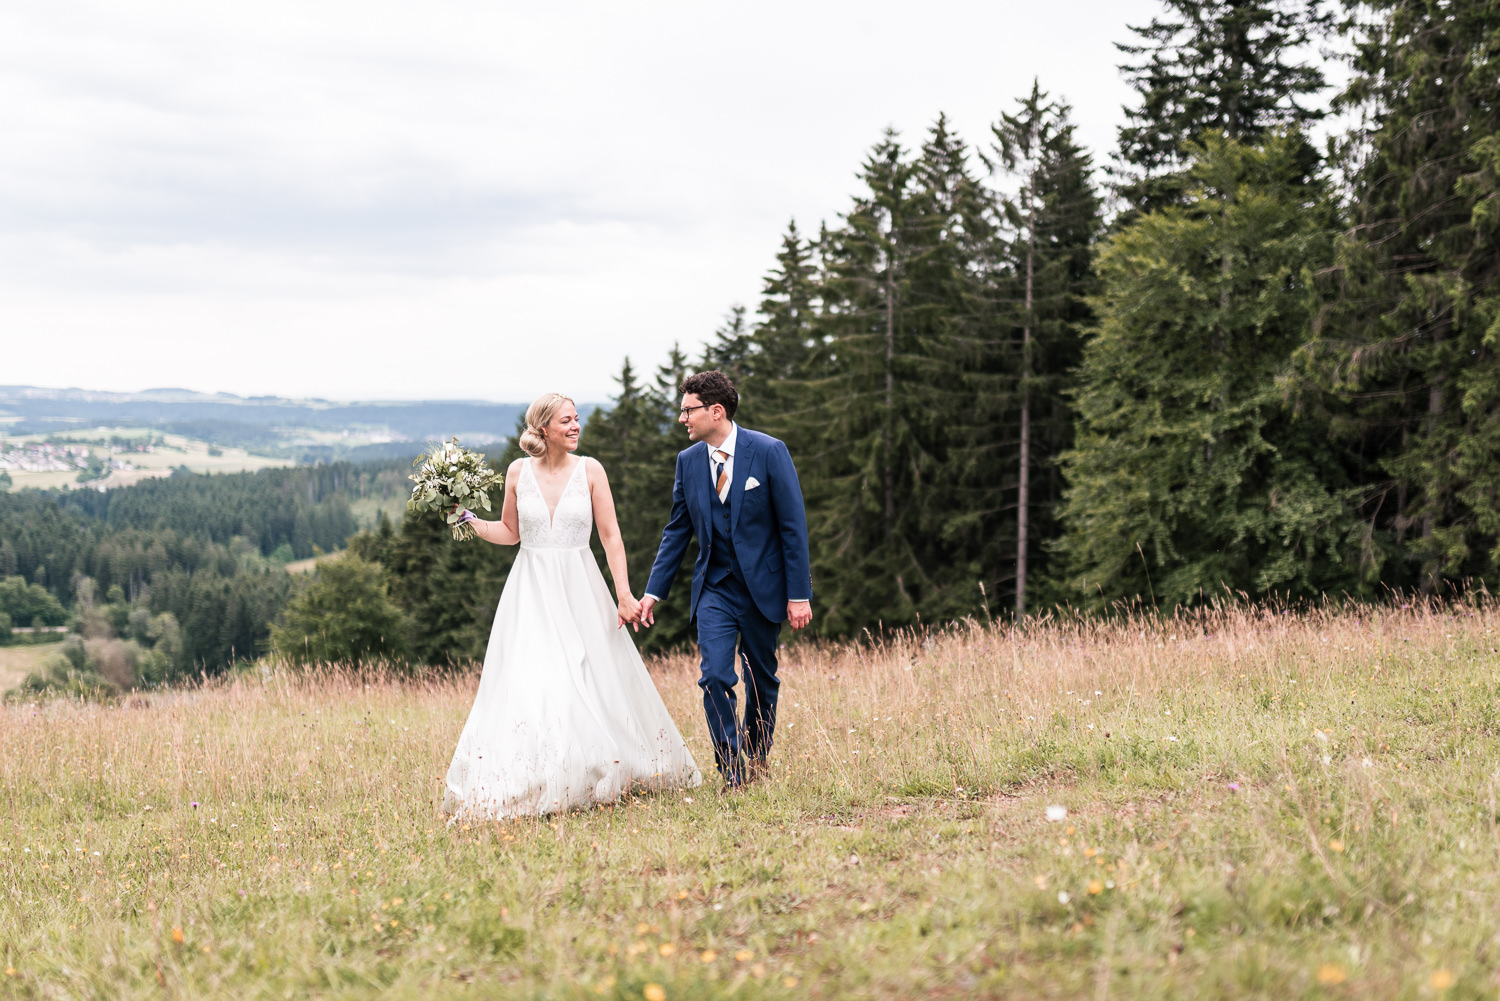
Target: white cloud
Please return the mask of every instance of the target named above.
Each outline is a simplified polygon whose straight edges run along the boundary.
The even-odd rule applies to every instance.
[[[914,143],[941,110],[971,142],[1040,75],[1043,86],[1073,101],[1083,140],[1105,156],[1124,100],[1112,43],[1159,9],[1151,0],[1040,5],[963,3],[577,3],[562,5],[261,0],[258,4],[52,1],[6,4],[0,23],[0,325],[6,340],[5,382],[135,389],[168,384],[246,394],[524,399],[545,386],[602,399],[624,353],[652,367],[674,340],[696,347],[734,301],[753,305],[789,217],[809,231],[846,208],[862,156],[889,123]]]

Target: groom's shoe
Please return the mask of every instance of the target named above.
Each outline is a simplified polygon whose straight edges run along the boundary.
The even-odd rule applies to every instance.
[[[770,775],[770,768],[767,759],[763,756],[752,756],[746,758],[746,782],[753,783],[768,779]]]
[[[746,764],[744,758],[738,754],[722,754],[719,761],[721,773],[725,780],[725,792],[737,791],[745,786],[747,781]]]

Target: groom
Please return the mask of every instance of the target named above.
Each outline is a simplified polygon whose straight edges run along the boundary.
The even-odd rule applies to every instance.
[[[691,375],[681,384],[682,404],[679,418],[694,444],[677,456],[672,506],[641,606],[640,620],[649,626],[654,622],[653,607],[667,597],[691,536],[696,535],[699,547],[692,583],[690,619],[696,621],[701,658],[700,686],[717,765],[731,789],[764,776],[774,731],[778,689],[776,648],[783,619],[799,630],[810,622],[812,589],[805,513],[797,474],[786,446],[778,440],[733,423],[739,397],[731,381],[718,370]],[[746,691],[744,724],[739,726],[736,709],[736,642],[737,638]]]

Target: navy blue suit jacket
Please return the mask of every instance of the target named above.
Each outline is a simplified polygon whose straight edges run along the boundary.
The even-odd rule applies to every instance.
[[[784,443],[767,435],[739,427],[729,496],[731,507],[731,530],[736,557],[750,594],[761,614],[773,622],[785,621],[787,600],[811,600],[812,594],[809,551],[804,505],[796,470]],[[699,544],[692,585],[690,618],[695,618],[708,566],[713,535],[710,505],[720,503],[711,483],[709,446],[700,441],[677,455],[671,510],[645,592],[665,601],[690,539],[695,534]],[[753,478],[759,486],[746,490],[746,483]]]

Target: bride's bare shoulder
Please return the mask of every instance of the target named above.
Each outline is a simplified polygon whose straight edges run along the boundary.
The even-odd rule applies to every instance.
[[[525,461],[525,457],[521,457],[514,460],[507,468],[507,477],[517,475],[521,469]]]

